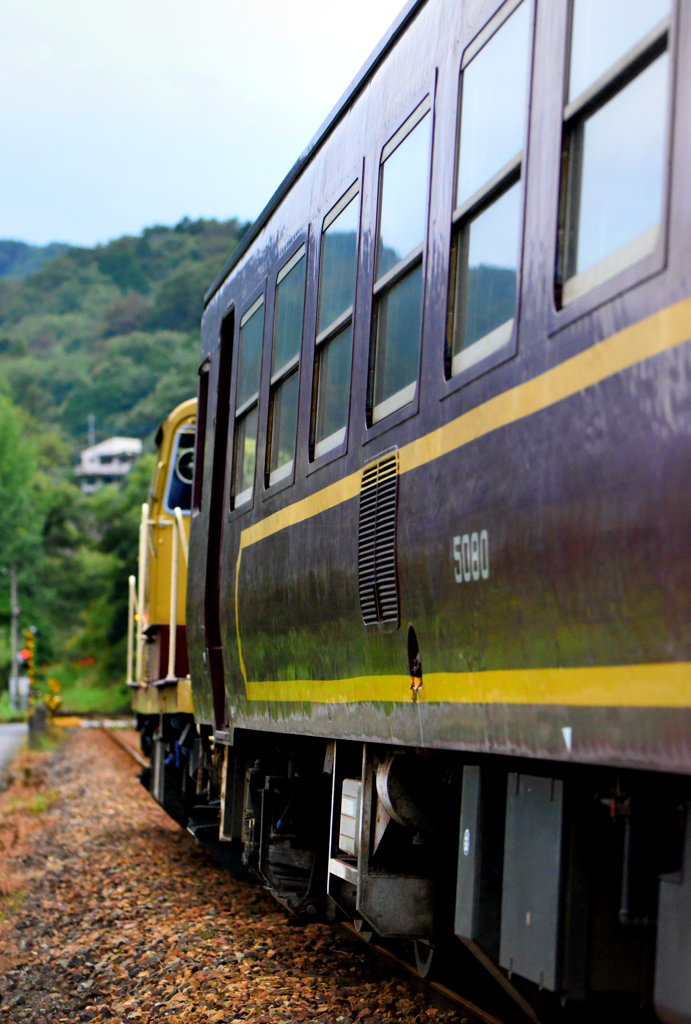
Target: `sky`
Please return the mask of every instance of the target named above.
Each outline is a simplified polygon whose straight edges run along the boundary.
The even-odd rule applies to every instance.
[[[3,0],[0,40],[0,131],[3,155],[0,165],[0,236],[40,245],[57,241],[90,247],[156,224],[173,225],[184,217],[251,220],[259,213],[403,7],[405,0],[348,0],[348,5],[322,0],[116,0]]]

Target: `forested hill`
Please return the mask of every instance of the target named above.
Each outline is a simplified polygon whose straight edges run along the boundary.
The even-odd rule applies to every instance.
[[[46,430],[56,431],[71,442],[74,451],[86,446],[88,416],[95,415],[96,440],[118,433],[146,439],[173,405],[195,392],[199,349],[199,325],[204,294],[249,226],[236,221],[184,220],[173,228],[153,226],[137,237],[126,236],[97,248],[57,247],[57,253],[15,242],[0,241],[0,386]],[[39,261],[38,269],[19,277],[32,260]],[[42,256],[50,257],[40,266]]]
[[[0,277],[23,277],[39,269],[48,261],[66,250],[68,246],[61,243],[54,243],[44,246],[36,246],[13,240],[0,240]]]

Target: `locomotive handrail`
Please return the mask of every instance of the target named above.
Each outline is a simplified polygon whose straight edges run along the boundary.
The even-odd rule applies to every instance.
[[[144,654],[147,624],[143,617],[150,556],[157,554],[151,538],[151,528],[156,522],[149,518],[149,505],[145,502],[142,506],[139,535],[138,577],[129,576],[129,607],[127,669],[128,681],[141,684],[143,680]],[[180,552],[186,569],[188,561],[188,545],[181,508],[175,507],[172,520],[158,520],[158,526],[173,526],[173,538],[171,561],[168,658],[166,680],[177,679],[175,673],[178,617],[178,579]],[[135,621],[140,627],[135,637]],[[133,659],[135,662],[133,674]]]
[[[174,514],[177,527],[177,535],[184,560],[185,566],[187,569],[188,563],[188,543],[184,528],[184,522],[181,509],[177,505],[174,510]]]
[[[130,575],[128,580],[129,588],[128,617],[127,658],[127,681],[129,685],[139,681],[133,679],[135,635],[134,635],[135,615],[138,620],[138,607],[136,585],[136,576]]]
[[[167,679],[176,679],[175,672],[177,629],[177,606],[179,551],[182,550],[185,566],[187,565],[188,552],[181,509],[176,506],[173,513],[173,525],[174,529],[171,564],[170,605],[170,617]]]
[[[178,506],[173,512],[174,519],[167,519],[161,518],[157,520],[149,520],[150,525],[155,525],[160,528],[172,526],[177,526],[179,531],[179,541],[186,567],[188,563],[188,544],[186,534],[184,528],[184,520],[182,511]]]
[[[146,623],[142,622],[143,610],[145,606],[145,593],[148,563],[147,556],[149,533],[149,504],[143,502],[142,506],[139,535],[138,577],[137,608],[140,614],[139,624],[141,627],[138,634],[136,649],[136,682],[141,683],[143,678],[144,637],[143,632],[146,627]]]

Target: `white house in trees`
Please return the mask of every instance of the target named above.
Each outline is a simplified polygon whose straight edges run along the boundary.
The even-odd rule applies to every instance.
[[[118,480],[128,473],[137,457],[142,453],[142,443],[139,439],[115,436],[86,448],[80,454],[80,463],[74,468],[81,490],[86,494],[92,493],[104,484]]]

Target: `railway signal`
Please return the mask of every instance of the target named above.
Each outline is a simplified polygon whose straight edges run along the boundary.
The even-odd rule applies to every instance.
[[[29,686],[33,686],[35,679],[35,659],[36,637],[37,630],[35,626],[31,626],[22,630],[25,642],[24,645],[18,652],[18,669],[29,678]]]

